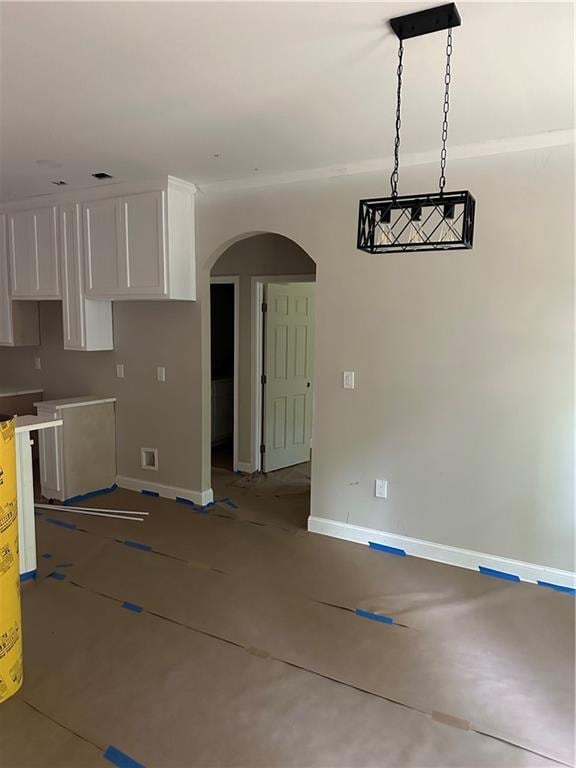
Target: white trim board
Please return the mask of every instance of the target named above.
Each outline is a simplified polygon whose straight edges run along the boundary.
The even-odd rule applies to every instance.
[[[311,516],[308,519],[308,531],[367,545],[371,542],[404,550],[409,555],[477,571],[482,566],[504,573],[518,576],[520,580],[535,583],[540,581],[576,590],[576,573],[540,565],[427,541],[358,526],[333,520]]]
[[[145,490],[151,491],[157,493],[163,498],[176,499],[177,497],[189,500],[199,505],[204,506],[213,502],[214,498],[212,489],[201,491],[197,491],[189,489],[170,486],[130,477],[122,476],[117,476],[116,482],[118,487],[138,492]]]
[[[239,471],[238,453],[239,433],[239,345],[240,311],[240,276],[237,275],[233,276],[210,276],[210,284],[232,284],[234,287],[234,364],[233,387],[233,397],[234,401],[233,406],[234,413],[233,418],[233,472]]]

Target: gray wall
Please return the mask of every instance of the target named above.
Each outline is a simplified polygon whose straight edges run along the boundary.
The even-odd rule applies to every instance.
[[[201,420],[200,381],[194,386],[194,377],[200,352],[198,334],[191,331],[199,325],[199,306],[192,302],[114,302],[113,308],[115,350],[107,352],[76,352],[63,350],[61,301],[40,301],[41,346],[37,348],[0,348],[0,384],[44,386],[44,399],[86,394],[116,396],[117,444],[117,467],[120,475],[196,490],[200,485],[201,446],[190,438],[190,433]],[[159,452],[159,472],[153,472],[140,469],[140,447],[157,447]],[[166,365],[166,383],[155,381],[156,365]],[[116,379],[116,363],[125,363],[125,379]],[[41,356],[42,370],[34,370],[34,358]]]
[[[200,301],[202,305],[212,264],[224,246],[244,233],[276,231],[299,243],[317,263],[315,399],[312,470],[312,515],[444,544],[566,569],[574,568],[574,395],[573,148],[562,146],[453,161],[449,164],[448,189],[471,189],[477,200],[476,236],[473,251],[377,255],[358,252],[355,247],[358,198],[387,194],[386,174],[369,174],[202,195],[199,208]],[[407,194],[435,188],[437,167],[424,165],[402,169],[401,192]],[[389,480],[389,499],[374,499],[374,478]],[[356,390],[342,390],[341,371],[356,370]],[[209,462],[209,440],[204,439],[204,467]],[[207,382],[203,382],[203,402],[207,403]],[[203,334],[208,331],[202,306]]]
[[[297,275],[308,275],[313,282],[316,269],[313,260],[295,243],[278,235],[264,234],[244,239],[234,244],[222,254],[212,269],[212,275],[240,276],[239,296],[239,379],[238,383],[239,419],[238,461],[248,465],[251,463],[252,429],[254,420],[251,408],[251,398],[254,386],[251,363],[252,347],[252,302],[251,289],[251,276]]]

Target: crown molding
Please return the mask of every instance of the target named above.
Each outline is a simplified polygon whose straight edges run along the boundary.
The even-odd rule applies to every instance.
[[[331,166],[270,175],[260,175],[198,185],[199,192],[208,194],[326,179],[379,172],[389,172],[393,164],[392,156]],[[449,149],[449,157],[451,161],[477,158],[574,144],[575,129],[549,131],[532,135],[453,146]],[[423,152],[402,154],[400,167],[407,167],[438,163],[439,154],[437,150]]]

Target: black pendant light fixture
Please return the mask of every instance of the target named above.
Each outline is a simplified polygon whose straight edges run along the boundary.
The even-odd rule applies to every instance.
[[[394,168],[390,178],[391,197],[360,200],[357,249],[373,253],[470,249],[473,244],[475,201],[469,191],[445,192],[446,147],[448,132],[449,92],[451,77],[452,27],[460,26],[461,20],[455,4],[452,3],[391,19],[390,24],[399,41],[394,156]],[[403,68],[404,40],[447,29],[446,61],[440,167],[439,190],[431,193],[405,196],[398,196],[402,80]]]

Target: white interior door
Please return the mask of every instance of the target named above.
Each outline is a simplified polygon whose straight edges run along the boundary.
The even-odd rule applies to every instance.
[[[267,472],[308,461],[310,457],[310,448],[312,425],[314,338],[314,283],[285,283],[265,285],[264,356],[263,432],[264,436],[262,463],[263,471]]]

